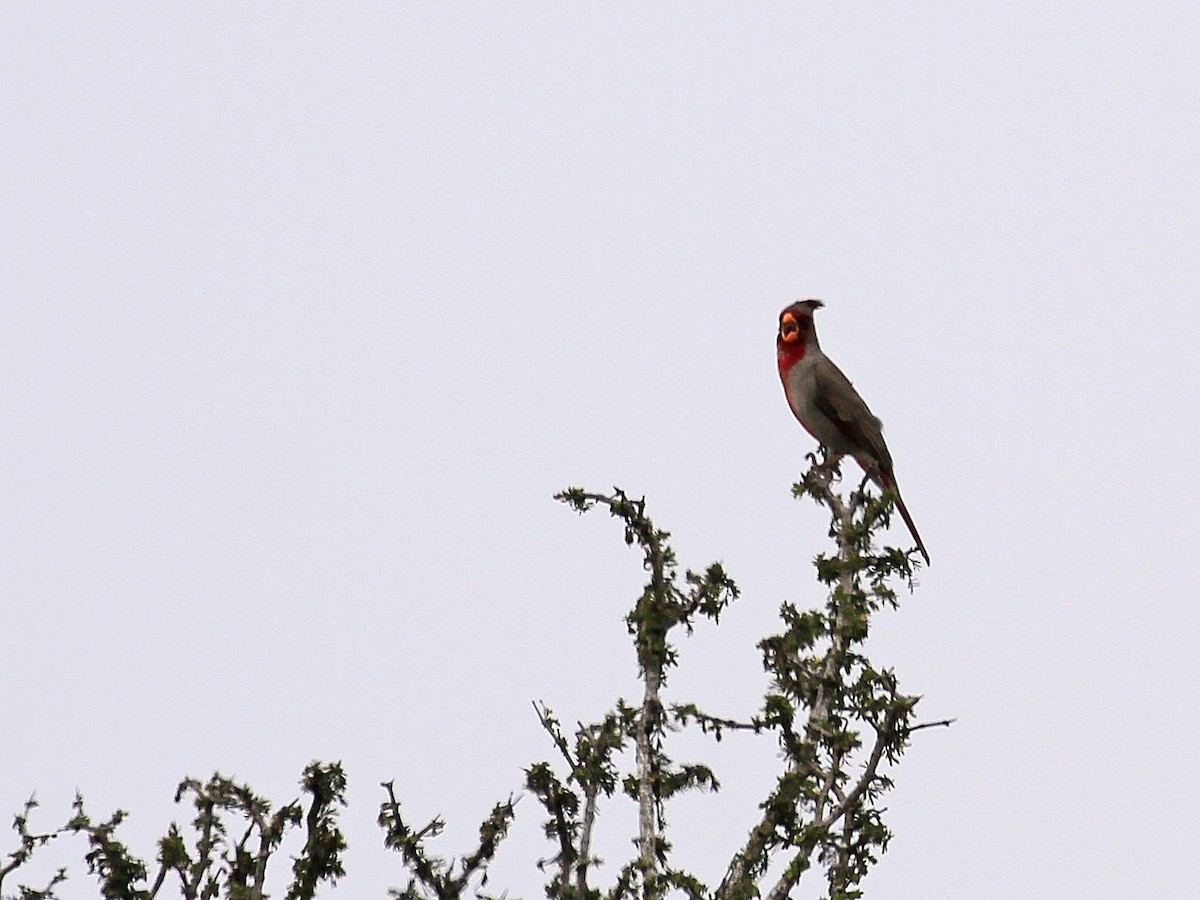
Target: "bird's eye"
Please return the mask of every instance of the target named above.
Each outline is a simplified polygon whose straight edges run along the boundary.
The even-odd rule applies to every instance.
[[[791,313],[785,313],[781,318],[780,322],[779,333],[781,339],[785,342],[793,342],[798,339],[800,330],[799,324],[795,316]]]

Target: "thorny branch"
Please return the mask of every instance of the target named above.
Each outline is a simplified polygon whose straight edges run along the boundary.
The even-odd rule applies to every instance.
[[[13,829],[18,834],[18,847],[8,855],[6,864],[0,865],[0,891],[2,891],[5,878],[26,863],[37,849],[45,845],[67,831],[65,827],[51,832],[35,833],[30,831],[28,825],[30,815],[39,806],[35,796],[31,796],[25,803],[21,812],[14,816]],[[20,896],[32,900],[52,899],[56,886],[66,880],[67,874],[65,868],[59,868],[50,878],[43,888],[37,889],[23,885],[19,886]]]
[[[887,518],[890,498],[874,499],[862,485],[845,500],[831,486],[837,470],[815,461],[795,491],[812,497],[831,511],[830,535],[838,545],[835,558],[817,558],[818,576],[832,588],[825,616],[784,611],[789,631],[763,642],[764,663],[777,682],[777,694],[769,695],[764,719],[777,728],[789,762],[740,851],[734,856],[715,895],[723,900],[759,895],[758,883],[776,852],[788,851],[788,863],[766,895],[771,900],[787,898],[819,850],[829,866],[830,897],[847,896],[890,837],[870,801],[891,784],[878,770],[883,760],[896,762],[913,730],[950,721],[913,726],[908,722],[917,698],[899,694],[891,672],[876,672],[854,648],[866,637],[870,614],[883,605],[896,606],[896,596],[885,580],[892,575],[911,581],[913,563],[900,551],[871,552],[871,534]],[[853,779],[848,768],[861,745],[855,721],[870,727],[874,734],[860,773]],[[802,727],[795,729],[792,719],[795,705],[808,706]],[[823,656],[810,649],[822,635],[829,641]]]
[[[381,806],[377,822],[385,831],[385,847],[400,851],[406,867],[414,876],[404,891],[391,889],[390,896],[412,900],[430,896],[438,900],[457,900],[467,894],[469,885],[477,878],[486,883],[486,871],[515,816],[515,800],[498,803],[481,825],[478,846],[470,854],[450,862],[430,855],[424,843],[427,838],[439,836],[446,823],[438,816],[415,832],[405,821],[395,794],[393,781],[381,784],[388,796]]]
[[[299,823],[301,803],[297,800],[270,816],[270,804],[247,787],[217,774],[205,782],[186,778],[177,789],[176,802],[192,793],[197,812],[195,845],[190,851],[181,829],[173,822],[159,843],[158,870],[148,887],[148,867],[116,835],[127,814],[119,809],[106,820],[95,823],[85,811],[83,798],[75,796],[72,816],[62,828],[46,834],[31,834],[26,821],[36,802],[31,799],[14,824],[22,844],[0,871],[0,880],[27,860],[32,850],[61,835],[77,834],[86,838],[88,850],[84,858],[90,872],[97,876],[103,897],[133,900],[155,900],[171,871],[179,877],[179,891],[186,900],[208,900],[222,894],[237,900],[260,900],[264,898],[267,863],[288,830]],[[312,764],[306,768],[301,784],[313,798],[308,817],[309,828],[305,848],[295,860],[294,877],[287,890],[286,900],[312,900],[319,883],[335,881],[344,874],[339,854],[346,846],[336,822],[336,808],[344,804],[345,779],[339,764]],[[20,900],[54,900],[54,887],[66,879],[66,871],[60,869],[43,889],[18,886]],[[241,816],[248,824],[238,843],[229,844],[227,816]],[[256,833],[259,839],[255,853],[245,849]]]
[[[679,579],[668,532],[657,529],[645,513],[645,500],[632,500],[618,488],[610,496],[572,488],[557,496],[581,513],[601,505],[623,523],[625,542],[641,549],[649,581],[626,619],[644,686],[639,704],[621,701],[598,722],[579,725],[570,739],[545,704],[534,706],[568,771],[561,779],[545,761],[526,768],[526,786],[550,815],[542,828],[558,852],[537,864],[551,875],[545,892],[551,900],[659,900],[672,890],[694,900],[786,900],[815,861],[825,866],[830,900],[860,897],[857,886],[890,838],[878,799],[892,784],[882,769],[897,762],[915,731],[951,725],[952,719],[912,723],[917,697],[901,694],[891,670],[875,671],[861,651],[873,612],[898,605],[891,581],[911,581],[916,563],[900,550],[872,547],[873,532],[888,519],[892,498],[872,496],[864,484],[844,498],[832,489],[837,469],[816,461],[794,490],[829,508],[836,554],[815,559],[818,579],[830,589],[825,608],[803,612],[786,602],[781,609],[784,630],[759,642],[771,684],[760,712],[747,721],[710,715],[691,703],[664,705],[662,697],[678,652],[667,638],[679,625],[691,634],[697,615],[715,620],[739,592],[718,563]],[[184,900],[262,900],[268,865],[288,830],[304,825],[305,839],[285,900],[312,900],[318,885],[344,875],[339,856],[346,845],[336,824],[336,808],[344,803],[345,780],[339,767],[313,763],[301,783],[313,799],[306,814],[298,800],[273,811],[270,803],[226,777],[181,782],[175,801],[191,794],[196,811],[190,846],[175,824],[159,842],[158,871],[147,889],[147,866],[114,837],[124,812],[96,825],[85,815],[80,798],[67,826],[41,835],[28,829],[32,797],[14,823],[20,846],[0,862],[0,884],[39,847],[62,834],[81,833],[89,840],[88,864],[106,897],[154,900],[169,873],[176,873]],[[721,741],[723,733],[774,733],[786,761],[757,822],[731,859],[715,891],[670,863],[664,802],[684,789],[718,789],[716,776],[703,764],[676,765],[664,752],[667,732],[693,726]],[[486,885],[488,868],[515,815],[515,800],[497,804],[481,826],[478,846],[465,856],[447,860],[431,855],[426,844],[445,827],[439,816],[418,830],[406,824],[391,781],[378,815],[386,846],[401,853],[408,886],[389,892],[399,900],[459,900]],[[636,853],[605,892],[588,884],[598,860],[592,848],[601,802],[620,786],[638,803]],[[66,873],[60,869],[41,890],[19,885],[19,900],[50,900]],[[621,780],[617,762],[629,744],[633,747],[633,772]],[[764,882],[773,865],[781,866],[768,890]],[[228,836],[233,823],[241,839]]]
[[[716,562],[701,573],[685,572],[685,588],[677,581],[675,553],[668,543],[669,533],[656,528],[645,513],[645,500],[633,500],[617,487],[610,496],[571,488],[556,496],[581,513],[602,505],[623,522],[626,544],[640,546],[649,579],[641,596],[626,620],[634,639],[643,687],[640,705],[631,708],[620,702],[615,715],[634,744],[634,774],[625,780],[625,789],[638,801],[637,859],[623,869],[609,897],[625,896],[634,889],[635,879],[641,878],[641,897],[655,900],[673,886],[691,896],[701,896],[705,890],[692,876],[672,868],[667,861],[669,846],[665,838],[664,801],[682,789],[717,787],[716,779],[706,766],[690,765],[674,768],[663,747],[665,734],[672,726],[661,699],[668,669],[676,664],[677,652],[668,640],[670,630],[681,625],[690,633],[697,614],[717,621],[723,609],[736,598],[739,591]],[[590,856],[590,838],[598,793],[587,789],[588,778],[575,780],[584,790],[585,801],[579,850],[580,866],[587,866]],[[698,721],[718,734],[722,728],[735,728],[743,724],[706,715],[691,704],[670,711],[676,722]],[[580,877],[574,886],[579,897],[585,897],[586,881]]]

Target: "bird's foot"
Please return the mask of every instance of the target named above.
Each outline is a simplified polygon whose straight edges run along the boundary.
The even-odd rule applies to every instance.
[[[808,476],[828,488],[842,479],[840,468],[841,456],[825,456],[819,462],[813,454],[808,454],[812,465]]]

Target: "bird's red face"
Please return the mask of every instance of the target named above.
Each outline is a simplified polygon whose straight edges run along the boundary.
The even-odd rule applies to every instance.
[[[813,310],[823,305],[820,300],[806,300],[791,304],[780,313],[777,337],[777,352],[781,373],[803,357],[813,328]]]

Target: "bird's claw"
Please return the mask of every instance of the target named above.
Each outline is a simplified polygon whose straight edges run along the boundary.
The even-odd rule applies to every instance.
[[[814,465],[813,471],[824,479],[830,482],[839,482],[842,477],[840,470],[840,457],[826,457]]]

